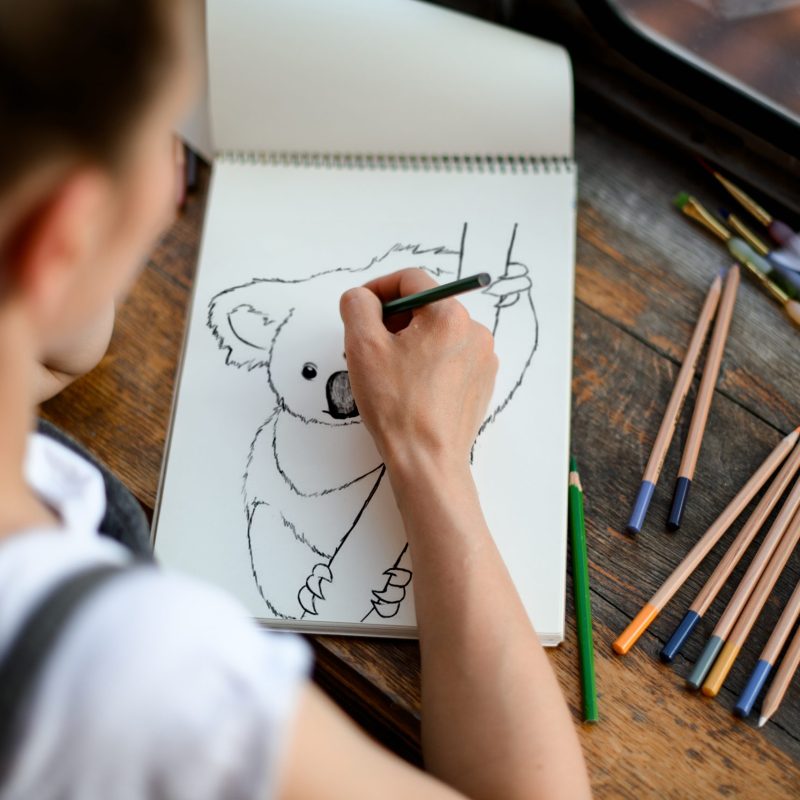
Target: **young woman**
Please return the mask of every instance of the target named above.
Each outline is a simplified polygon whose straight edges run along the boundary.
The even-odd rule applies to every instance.
[[[383,325],[380,302],[427,288],[432,280],[420,271],[406,270],[344,293],[340,304],[351,383],[362,416],[387,466],[413,555],[422,665],[424,773],[375,745],[308,681],[309,653],[301,638],[260,632],[233,601],[214,589],[176,574],[141,565],[122,570],[94,590],[68,618],[23,698],[0,689],[0,726],[0,798],[347,798],[588,798],[587,773],[565,701],[484,522],[469,467],[469,452],[491,393],[496,366],[491,335],[453,299],[416,311],[409,326],[393,334]],[[102,479],[94,467],[55,441],[34,432],[37,402],[92,366],[106,350],[115,301],[129,287],[145,254],[170,219],[175,187],[172,134],[193,93],[195,4],[182,0],[0,0],[0,671],[17,663],[19,638],[47,597],[91,566],[130,564],[130,552],[98,531],[105,504]]]

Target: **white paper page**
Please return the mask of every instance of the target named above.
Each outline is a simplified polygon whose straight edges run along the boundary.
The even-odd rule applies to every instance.
[[[178,131],[184,141],[209,162],[213,161],[214,155],[214,148],[212,143],[209,113],[207,64],[207,46],[205,16],[205,7],[202,3],[198,13],[202,16],[197,31],[200,40],[197,44],[197,48],[199,63],[199,90],[196,103],[180,126]]]
[[[541,156],[572,156],[572,80],[568,56],[561,47],[469,17],[413,0],[208,0],[208,17],[212,127],[215,150],[423,154],[533,154]]]
[[[566,493],[572,332],[575,174],[496,174],[315,169],[221,162],[215,169],[157,524],[156,549],[160,560],[218,583],[239,597],[255,617],[303,614],[298,597],[304,585],[322,591],[310,623],[360,621],[375,625],[413,626],[412,585],[401,586],[412,566],[402,554],[404,535],[387,480],[377,482],[380,459],[357,416],[337,419],[330,414],[351,412],[342,394],[328,391],[345,365],[338,299],[344,288],[408,265],[439,271],[439,282],[485,270],[496,280],[490,289],[515,304],[496,310],[497,295],[474,292],[461,298],[473,315],[493,328],[501,366],[491,410],[504,405],[477,440],[473,467],[489,525],[542,639],[552,644],[563,637],[566,540]],[[382,591],[383,603],[372,609],[373,590]],[[316,564],[330,563],[330,576]]]

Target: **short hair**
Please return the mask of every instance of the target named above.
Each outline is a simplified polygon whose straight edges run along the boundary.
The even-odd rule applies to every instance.
[[[115,165],[129,132],[163,80],[175,50],[175,0],[0,0],[0,195],[32,168],[52,155],[67,154],[109,166]]]

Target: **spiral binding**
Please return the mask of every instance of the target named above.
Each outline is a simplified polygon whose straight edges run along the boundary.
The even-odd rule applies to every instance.
[[[216,157],[221,162],[231,164],[252,164],[286,166],[323,169],[412,171],[547,174],[551,173],[574,172],[575,164],[572,159],[560,156],[487,155],[403,155],[277,152],[265,153],[234,151],[224,151]]]

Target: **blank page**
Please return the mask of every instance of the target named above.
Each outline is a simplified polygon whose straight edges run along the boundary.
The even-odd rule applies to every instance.
[[[507,155],[572,156],[572,86],[570,65],[566,52],[556,45],[414,0],[208,0],[209,81],[213,141],[216,151]]]

